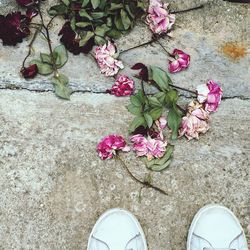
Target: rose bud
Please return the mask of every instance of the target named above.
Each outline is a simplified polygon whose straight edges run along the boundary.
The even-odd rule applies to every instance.
[[[21,72],[22,76],[26,79],[30,79],[35,77],[36,76],[38,72],[38,68],[36,64],[32,64],[34,65],[30,65],[29,67],[23,67],[20,72]]]

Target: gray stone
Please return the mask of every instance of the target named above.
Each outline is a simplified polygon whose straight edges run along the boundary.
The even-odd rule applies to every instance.
[[[220,110],[212,116],[212,129],[198,141],[188,142],[184,139],[178,141],[175,151],[174,160],[169,168],[161,173],[150,173],[154,184],[167,191],[169,195],[165,196],[151,189],[142,188],[129,177],[118,160],[100,161],[95,151],[96,145],[103,136],[112,133],[117,133],[127,136],[128,122],[132,119],[125,107],[128,103],[128,98],[117,98],[103,94],[74,94],[70,102],[59,100],[51,93],[32,93],[28,91],[1,90],[0,103],[0,185],[1,189],[0,198],[0,249],[86,249],[87,239],[92,227],[99,215],[109,208],[120,207],[130,210],[137,216],[145,231],[150,249],[158,250],[173,249],[185,249],[186,236],[193,217],[199,208],[208,203],[215,202],[227,206],[234,211],[245,229],[250,222],[250,173],[249,144],[250,100],[229,99],[222,102]],[[121,156],[136,177],[143,179],[148,172],[142,162],[131,152]],[[183,100],[184,104],[190,100]]]
[[[249,59],[247,52],[247,28],[249,21],[249,8],[247,4],[232,4],[224,1],[217,0],[209,1],[187,1],[172,1],[172,9],[177,10],[189,8],[204,3],[204,8],[202,9],[177,15],[177,19],[173,35],[173,39],[169,40],[165,39],[161,41],[170,52],[176,47],[185,51],[191,55],[191,65],[188,70],[174,75],[172,77],[176,85],[183,85],[193,90],[198,84],[204,83],[209,79],[213,79],[221,84],[224,90],[226,97],[231,97],[238,96],[244,98],[250,98],[250,74],[248,69]],[[0,88],[20,88],[43,91],[52,90],[53,88],[48,77],[39,77],[31,81],[26,81],[19,77],[20,61],[27,52],[27,42],[17,45],[17,48],[9,47],[1,47],[0,62]],[[80,91],[105,92],[113,83],[113,78],[107,78],[101,75],[97,66],[92,57],[83,55],[77,56],[70,55],[68,64],[61,70],[70,77],[70,86],[75,91]],[[121,58],[126,66],[122,73],[127,73],[131,75],[136,74],[129,69],[134,63],[139,62],[157,65],[167,70],[167,56],[158,44],[147,46],[148,47],[138,49],[122,54]],[[151,35],[147,27],[142,24],[138,24],[134,30],[129,34],[122,38],[117,42],[120,50],[126,49],[150,40]],[[59,43],[57,35],[62,25],[62,20],[58,19],[53,25],[52,35],[53,47]],[[41,39],[34,44],[35,53],[32,57],[38,57],[40,51],[47,52],[47,44]],[[4,6],[2,11],[7,11]]]

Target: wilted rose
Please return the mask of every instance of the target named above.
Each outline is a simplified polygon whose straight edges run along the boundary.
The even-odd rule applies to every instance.
[[[116,156],[117,151],[121,150],[125,152],[127,152],[131,149],[127,146],[126,142],[122,136],[114,134],[110,135],[109,135],[103,138],[99,144],[97,146],[97,150],[99,157],[103,160],[107,159],[111,159],[115,154]]]
[[[174,14],[170,14],[167,9],[167,5],[165,4],[164,6],[163,3],[161,1],[157,0],[151,0],[150,3],[146,20],[150,28],[153,33],[158,34],[167,33],[172,27],[175,21],[175,16]]]
[[[129,96],[133,94],[134,90],[134,81],[127,76],[125,75],[119,75],[116,80],[114,84],[111,89],[106,92],[108,92],[113,95],[118,96],[116,97],[125,96]]]
[[[188,68],[188,67],[190,63],[190,55],[189,55],[182,51],[178,49],[174,49],[173,53],[172,54],[172,58],[173,56],[174,60],[169,60],[169,72],[174,73],[181,71],[184,69]]]
[[[36,64],[32,64],[34,65],[30,65],[29,67],[25,67],[20,70],[22,71],[20,71],[23,77],[27,79],[29,79],[33,78],[37,75],[38,71],[38,68]]]
[[[207,84],[203,84],[198,86],[196,89],[197,93],[197,98],[200,103],[204,103],[205,106],[205,110],[211,112],[216,112],[218,108],[222,98],[223,92],[219,85],[213,81],[211,79]]]
[[[107,76],[113,76],[117,74],[119,70],[124,68],[123,63],[119,60],[116,59],[118,56],[116,45],[110,41],[108,41],[108,43],[104,45],[98,46],[95,51],[95,57],[99,66],[101,70],[101,73],[105,74]]]

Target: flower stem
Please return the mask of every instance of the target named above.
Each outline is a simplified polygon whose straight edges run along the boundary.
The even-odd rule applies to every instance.
[[[171,11],[172,14],[183,13],[195,10],[200,9],[204,7],[203,3],[202,5],[197,6],[192,8],[181,10],[179,10]]]
[[[154,40],[156,39],[151,39],[150,41],[143,43],[134,47],[129,48],[120,52],[120,54],[124,53],[131,50],[141,47],[151,44],[156,41]]]
[[[168,195],[168,193],[160,188],[157,187],[146,181],[142,181],[133,175],[133,173],[131,172],[126,164],[118,154],[116,159],[118,159],[119,160],[126,171],[134,181],[135,181],[146,187],[151,188],[165,195]]]
[[[22,68],[26,67],[25,66],[26,61],[31,54],[33,44],[37,36],[40,31],[40,29],[36,29],[36,30],[29,44],[28,45],[28,53],[24,59],[22,64]],[[41,29],[41,26],[40,27]]]
[[[43,29],[44,28],[46,36],[49,49],[51,57],[52,64],[54,73],[54,76],[57,77],[58,75],[58,71],[54,56],[53,55],[53,50],[51,45],[51,41],[49,31],[49,26],[53,20],[54,18],[54,17],[51,19],[47,26],[45,24],[42,13],[39,5],[38,7],[38,11],[41,21]]]
[[[161,43],[159,40],[156,40],[156,41],[163,49],[167,54],[168,56],[172,57],[172,54],[166,50],[166,49]]]
[[[197,95],[196,91],[193,91],[186,88],[177,86],[172,84],[169,84],[169,86],[173,87],[173,88],[185,91],[193,94]]]

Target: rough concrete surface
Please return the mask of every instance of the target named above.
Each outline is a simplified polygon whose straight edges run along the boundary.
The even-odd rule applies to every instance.
[[[99,215],[109,208],[120,207],[130,210],[137,216],[145,231],[148,240],[149,250],[162,250],[169,249],[184,250],[188,229],[194,215],[201,206],[213,202],[224,204],[235,212],[245,229],[250,222],[250,195],[249,144],[250,102],[236,99],[223,101],[220,111],[213,116],[212,129],[207,135],[201,137],[200,142],[194,141],[188,142],[184,139],[178,142],[175,152],[175,160],[167,170],[161,173],[152,173],[153,183],[168,192],[168,197],[150,189],[142,189],[140,198],[140,185],[131,180],[120,164],[114,160],[104,161],[99,160],[95,151],[96,144],[105,134],[116,133],[126,135],[128,122],[131,118],[125,108],[128,101],[101,94],[74,94],[70,103],[56,99],[52,94],[45,93],[39,94],[26,91],[13,91],[7,90],[1,92],[0,107],[0,142],[2,146],[0,152],[0,183],[1,187],[0,202],[0,243],[1,249],[86,249],[87,239],[92,227]],[[147,172],[144,165],[130,153],[124,159],[135,175],[143,179]]]
[[[120,162],[114,160],[102,161],[98,158],[95,149],[96,145],[103,136],[112,133],[117,133],[127,136],[128,125],[132,118],[126,109],[128,98],[116,98],[104,93],[112,84],[114,80],[101,76],[93,59],[83,55],[77,57],[70,55],[69,62],[63,70],[70,78],[70,84],[74,91],[79,92],[72,95],[72,101],[64,101],[57,99],[51,91],[52,87],[47,78],[40,78],[30,81],[25,81],[17,74],[20,63],[17,59],[26,54],[28,42],[18,45],[19,49],[0,46],[0,245],[0,249],[6,250],[13,249],[71,250],[86,249],[88,236],[99,215],[109,208],[118,207],[128,209],[137,216],[145,232],[148,242],[149,250],[185,250],[186,238],[192,218],[199,208],[208,203],[215,202],[227,206],[235,212],[245,230],[250,244],[250,233],[246,230],[250,222],[250,143],[249,139],[250,109],[249,43],[247,36],[249,25],[249,4],[234,4],[219,0],[196,0],[192,1],[176,0],[170,2],[173,10],[184,9],[204,3],[203,9],[177,15],[173,39],[161,41],[170,51],[176,47],[184,50],[191,54],[191,64],[189,69],[172,76],[175,83],[189,88],[193,88],[211,78],[223,85],[225,97],[218,112],[212,116],[212,129],[198,141],[188,142],[184,139],[178,141],[175,151],[174,160],[169,168],[161,173],[151,173],[154,184],[167,191],[168,197],[153,190],[142,188],[129,177]],[[120,55],[126,67],[125,72],[132,74],[128,67],[137,62],[151,63],[167,69],[167,57],[157,44],[138,49]],[[145,26],[139,24],[131,33],[118,41],[118,47],[122,50],[150,40],[150,33]],[[143,164],[130,153],[123,156],[124,160],[135,175],[143,179],[148,172]],[[0,0],[0,14],[5,13],[16,8],[13,0]],[[57,44],[56,40],[61,24],[60,20],[54,23],[53,47]],[[46,51],[46,44],[41,40],[34,45],[36,55],[41,51]],[[183,98],[183,103],[189,102],[190,98]]]

